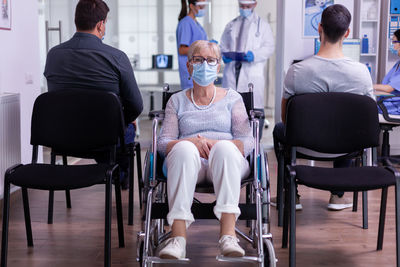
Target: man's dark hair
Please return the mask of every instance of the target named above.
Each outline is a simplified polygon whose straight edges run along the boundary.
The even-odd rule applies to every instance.
[[[93,30],[98,22],[106,19],[109,9],[107,5],[104,1],[100,0],[80,0],[76,6],[75,17],[75,23],[77,30],[86,31]]]
[[[326,38],[328,42],[332,43],[336,43],[346,32],[349,28],[351,20],[351,15],[347,8],[340,4],[336,4],[328,7],[323,11],[321,21],[321,25]]]
[[[396,36],[397,40],[400,41],[400,29],[399,29],[394,32],[394,36]]]

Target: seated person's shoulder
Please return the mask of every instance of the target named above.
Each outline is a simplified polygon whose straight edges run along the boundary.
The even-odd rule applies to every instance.
[[[111,55],[118,58],[123,57],[127,57],[127,55],[122,51],[116,48],[109,45],[103,43],[103,46],[106,51]]]

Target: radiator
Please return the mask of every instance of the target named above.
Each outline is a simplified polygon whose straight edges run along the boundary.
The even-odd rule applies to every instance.
[[[4,188],[4,176],[6,169],[13,165],[21,162],[21,149],[20,126],[20,98],[19,94],[11,94],[5,93],[0,95],[0,195],[3,196]]]

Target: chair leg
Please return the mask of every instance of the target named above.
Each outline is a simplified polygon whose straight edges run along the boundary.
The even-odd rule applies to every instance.
[[[386,208],[387,202],[387,198],[388,188],[386,187],[384,188],[382,188],[381,200],[380,213],[379,222],[378,233],[377,250],[382,250],[383,246],[384,231],[385,223]]]
[[[72,207],[71,205],[71,201],[70,190],[66,190],[65,192],[66,198],[66,204],[67,208],[71,208]],[[63,155],[62,158],[63,161],[63,165],[68,165],[67,156]]]
[[[383,159],[388,159],[390,155],[390,151],[389,136],[389,132],[386,128],[383,132],[382,145],[381,150],[381,154]]]
[[[137,164],[138,181],[139,201],[140,209],[142,209],[142,199],[143,181],[142,171],[141,152],[141,147],[140,143],[137,142],[135,148]]]
[[[294,180],[294,178],[291,174],[290,180],[291,178],[290,185],[290,232],[289,259],[289,266],[292,267],[296,266],[296,188]]]
[[[66,190],[65,192],[66,200],[66,204],[67,208],[71,209],[69,208],[73,207],[71,205],[71,201],[70,190]]]
[[[27,188],[22,188],[23,205],[24,209],[25,226],[26,228],[27,241],[28,247],[33,247],[33,241],[31,223],[30,212],[29,205],[28,192]]]
[[[135,153],[133,149],[133,147],[131,152],[130,150],[130,154],[131,158],[129,160],[129,171],[128,175],[129,179],[129,192],[128,211],[128,225],[133,225],[134,204],[134,161]]]
[[[49,191],[48,209],[48,224],[52,224],[53,222],[53,218],[54,200],[54,191],[52,190]],[[56,155],[53,153],[51,153],[51,164],[55,165],[56,163]],[[63,156],[63,160],[64,162],[64,158]]]
[[[10,185],[7,181],[7,177],[4,183],[4,187],[3,208],[3,216],[2,237],[1,258],[1,267],[5,267],[7,266],[7,262],[8,242],[8,235],[9,215],[9,211],[10,203],[9,205],[10,195]]]
[[[289,211],[290,205],[290,194],[288,191],[285,195],[284,193],[285,203],[283,208],[284,214],[283,221],[283,225],[282,244],[282,248],[287,248],[288,246],[288,240],[289,222],[289,215],[290,209]],[[284,187],[286,188],[289,186],[287,185]]]
[[[362,192],[362,196],[363,216],[363,229],[368,229],[368,191],[364,191]]]
[[[358,206],[358,191],[354,191],[356,192],[353,192],[353,208],[352,210],[353,212],[357,212]]]
[[[111,212],[112,205],[111,201],[112,189],[112,177],[107,177],[106,183],[105,202],[105,228],[104,259],[104,266],[107,267],[111,267],[111,215],[112,217]]]
[[[52,224],[53,222],[53,217],[54,201],[54,192],[53,190],[49,190],[49,194],[48,207],[48,224]]]
[[[277,200],[278,218],[278,226],[282,226],[283,224],[283,213],[284,197],[283,193],[284,191],[283,187],[285,171],[285,165],[283,152],[282,150],[279,156],[278,156],[277,185],[277,197],[276,202]]]
[[[118,176],[115,180],[115,195],[116,201],[117,217],[118,233],[119,243],[119,247],[122,248],[124,247],[124,236],[123,221],[121,192],[121,188],[119,178],[119,174]]]

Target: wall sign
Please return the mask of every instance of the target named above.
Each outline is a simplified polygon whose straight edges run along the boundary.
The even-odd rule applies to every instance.
[[[334,0],[303,0],[303,37],[310,38],[315,38],[319,36],[318,31],[318,26],[321,20],[321,16],[324,9],[329,6],[334,4]]]
[[[0,0],[0,29],[2,29],[11,30],[11,0]]]

